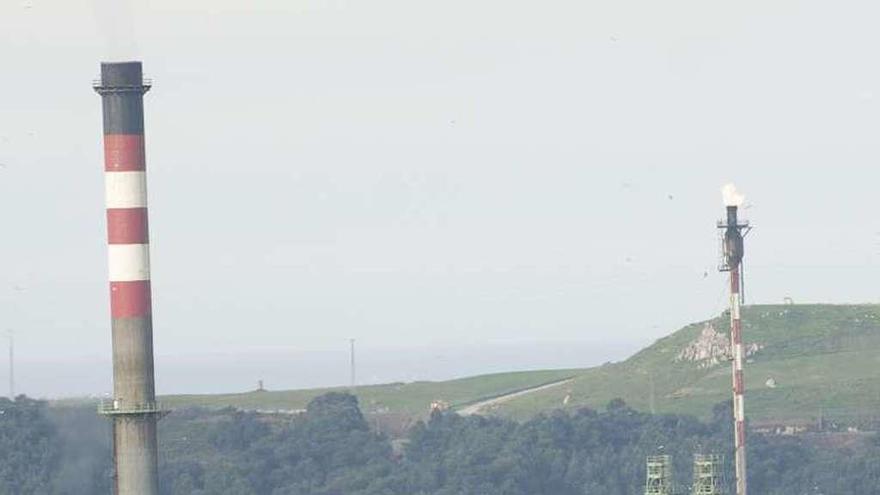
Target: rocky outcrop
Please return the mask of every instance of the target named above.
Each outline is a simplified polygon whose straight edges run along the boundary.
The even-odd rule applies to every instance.
[[[689,362],[696,363],[699,368],[710,368],[732,359],[731,345],[729,336],[718,332],[712,324],[707,323],[697,338],[690,343],[676,355],[673,362]],[[762,349],[762,345],[755,343],[745,345],[746,358],[751,357]]]

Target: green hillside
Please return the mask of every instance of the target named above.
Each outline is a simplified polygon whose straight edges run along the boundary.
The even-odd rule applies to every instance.
[[[829,305],[753,306],[745,308],[743,315],[745,345],[756,344],[762,348],[749,357],[746,367],[747,414],[752,421],[808,421],[837,418],[855,421],[870,418],[880,405],[880,307],[873,305],[833,306]],[[619,396],[638,409],[662,412],[688,413],[706,417],[714,404],[729,399],[731,389],[730,364],[726,361],[710,367],[701,367],[698,362],[675,360],[681,351],[698,338],[708,322],[727,337],[728,322],[725,315],[714,320],[691,325],[659,341],[625,361],[587,370],[567,386],[531,394],[499,406],[496,413],[520,417],[556,407],[600,406]],[[568,403],[562,406],[568,394]]]
[[[619,396],[636,409],[693,414],[706,418],[714,404],[729,399],[731,387],[729,364],[723,356],[711,367],[707,362],[677,359],[683,350],[700,337],[708,323],[718,331],[714,342],[726,342],[728,323],[723,314],[716,319],[688,326],[658,341],[625,361],[588,369],[523,372],[489,375],[444,382],[422,382],[359,387],[356,391],[365,412],[423,416],[433,400],[443,400],[455,408],[574,377],[570,383],[525,394],[486,408],[480,412],[522,418],[556,408],[601,407]],[[868,419],[880,406],[880,305],[789,305],[785,306],[751,306],[744,309],[744,342],[758,349],[749,358],[746,370],[747,394],[747,414],[752,421],[810,421],[839,418],[854,421]],[[310,399],[329,390],[311,390],[218,395],[168,396],[162,400],[172,407],[195,405],[214,407],[232,406],[245,409],[286,410],[302,409]]]
[[[516,372],[487,375],[441,382],[424,382],[402,383],[357,387],[355,392],[365,413],[386,413],[419,416],[427,415],[432,401],[445,401],[451,407],[460,407],[480,400],[510,393],[573,377],[585,370],[549,370],[545,371]],[[178,395],[162,397],[162,403],[173,408],[187,406],[220,407],[233,407],[251,410],[273,410],[288,411],[304,409],[310,400],[329,391],[347,391],[349,388],[253,392],[238,394],[208,395]]]

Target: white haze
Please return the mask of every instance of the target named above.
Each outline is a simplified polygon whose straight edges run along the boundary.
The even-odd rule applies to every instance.
[[[0,100],[0,331],[15,330],[20,390],[37,396],[107,391],[111,374],[100,98],[90,88],[103,59],[133,58],[134,27],[146,70],[155,81],[146,106],[158,391],[243,390],[262,378],[273,388],[345,382],[347,339],[356,338],[363,351],[362,380],[425,379],[516,368],[584,365],[619,358],[690,322],[722,313],[727,305],[725,277],[717,271],[717,222],[724,214],[718,187],[731,179],[757,204],[748,213],[758,227],[748,236],[747,302],[875,302],[880,300],[880,217],[872,213],[880,171],[880,64],[873,63],[880,40],[880,2],[863,0],[530,0],[149,0],[93,5],[92,0],[0,0],[0,59],[4,65]],[[7,365],[0,339],[0,394],[5,388]],[[100,12],[103,32],[96,31],[94,11]]]
[[[101,37],[103,44],[103,62],[138,60],[140,56],[137,40],[134,6],[130,0],[91,0],[97,32]]]

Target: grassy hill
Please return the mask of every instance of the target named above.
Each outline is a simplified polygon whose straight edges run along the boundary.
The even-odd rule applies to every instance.
[[[810,421],[822,418],[864,419],[880,409],[880,306],[870,305],[792,305],[786,306],[751,306],[744,309],[744,341],[761,349],[750,357],[746,369],[747,395],[747,413],[752,421]],[[712,320],[690,325],[655,343],[625,361],[588,369],[524,372],[489,375],[445,382],[422,382],[359,387],[356,391],[366,412],[421,416],[425,414],[431,401],[441,399],[457,407],[573,377],[573,381],[564,385],[523,395],[493,407],[490,413],[523,418],[551,409],[587,406],[601,407],[619,396],[638,409],[692,414],[706,417],[715,403],[729,399],[731,391],[729,363],[723,360],[711,367],[704,362],[676,359],[684,348],[699,338],[706,325],[711,324],[726,339],[728,323],[725,315]],[[248,409],[286,410],[301,409],[313,397],[328,390],[312,390],[219,395],[173,396],[162,398],[171,407],[194,405],[214,407],[230,406]]]
[[[573,377],[585,370],[548,370],[544,371],[516,372],[487,375],[441,382],[424,382],[402,383],[357,387],[355,392],[365,413],[392,413],[413,416],[428,415],[431,402],[438,400],[446,401],[451,407],[461,407],[483,399],[499,396]],[[284,391],[270,391],[215,395],[181,395],[167,396],[160,399],[164,404],[173,408],[187,406],[220,407],[233,407],[252,410],[269,410],[292,411],[304,409],[310,400],[319,395],[332,391],[349,391],[348,387]]]
[[[821,418],[863,419],[873,415],[880,407],[880,307],[873,305],[832,306],[828,305],[803,305],[799,306],[751,306],[744,309],[744,342],[762,347],[746,363],[747,416],[754,421],[816,420]],[[500,406],[496,413],[521,417],[554,407],[562,407],[565,396],[570,395],[567,407],[591,406],[599,407],[619,396],[638,409],[662,412],[688,413],[705,417],[710,413],[712,405],[730,398],[731,386],[729,361],[706,367],[697,362],[675,360],[680,352],[698,337],[708,323],[726,335],[729,324],[725,315],[714,320],[691,325],[659,341],[625,361],[583,371],[569,386],[525,396]]]

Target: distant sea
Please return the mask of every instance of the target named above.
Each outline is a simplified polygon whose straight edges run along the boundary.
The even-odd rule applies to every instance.
[[[543,369],[582,368],[625,359],[646,343],[618,342],[564,342],[490,341],[464,345],[431,345],[402,348],[374,347],[361,344],[356,347],[356,370],[358,385],[400,382],[445,380],[489,373]],[[158,355],[156,361],[157,390],[158,394],[211,393],[238,393],[256,389],[260,379],[268,390],[347,386],[350,380],[349,351],[346,343],[337,349],[308,350],[291,348],[251,349],[233,353],[211,353]],[[16,393],[24,393],[32,397],[57,398],[106,395],[111,389],[111,360],[103,357],[78,357],[48,361],[21,360],[16,363]],[[0,395],[6,395],[8,378],[5,361],[0,371]]]

